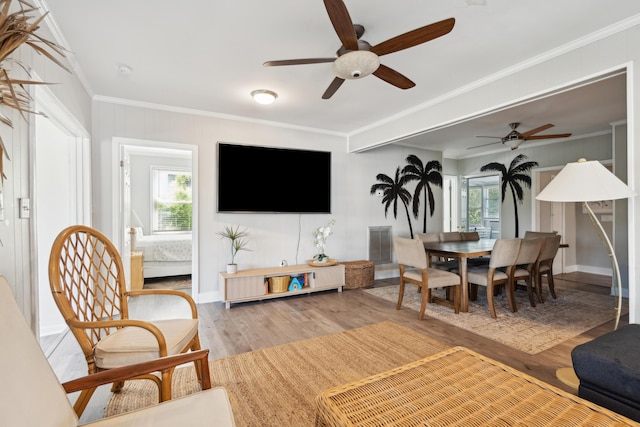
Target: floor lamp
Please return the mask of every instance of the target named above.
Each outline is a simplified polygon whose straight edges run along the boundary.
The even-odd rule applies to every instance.
[[[612,267],[612,286],[615,290],[617,284],[617,295],[616,318],[614,330],[618,328],[622,306],[622,288],[618,262],[612,245],[600,222],[587,202],[605,201],[635,197],[634,192],[624,183],[598,161],[587,161],[582,157],[576,162],[567,164],[536,197],[537,200],[553,202],[581,202],[600,237],[608,251]],[[567,384],[576,386],[577,380],[572,368],[560,368],[556,373],[557,377]]]

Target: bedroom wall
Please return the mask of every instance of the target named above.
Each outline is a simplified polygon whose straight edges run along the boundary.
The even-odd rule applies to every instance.
[[[191,158],[181,158],[174,156],[158,155],[152,154],[131,154],[130,159],[131,195],[131,208],[138,216],[142,224],[143,231],[145,235],[151,234],[151,215],[152,209],[151,190],[151,179],[150,175],[152,166],[156,166],[175,167],[189,169],[191,168]]]
[[[400,147],[387,147],[371,152],[359,154],[347,153],[345,136],[318,132],[313,130],[278,126],[250,121],[231,120],[214,117],[94,101],[93,108],[93,141],[95,226],[117,241],[112,212],[114,188],[114,172],[118,159],[114,158],[114,138],[122,138],[196,145],[198,149],[198,179],[199,197],[198,226],[199,302],[219,300],[218,272],[223,271],[229,259],[227,245],[215,234],[225,225],[238,225],[250,229],[250,252],[241,252],[237,259],[240,269],[276,266],[285,258],[290,265],[304,263],[314,255],[312,231],[332,219],[336,220],[333,235],[328,239],[327,250],[330,256],[347,261],[367,258],[367,232],[369,226],[391,225],[394,235],[410,235],[405,213],[400,208],[397,221],[391,208],[386,218],[380,197],[369,195],[371,185],[375,183],[378,172],[393,177],[398,166],[403,166],[407,155],[416,154],[425,162],[432,160],[442,161],[441,153]],[[332,215],[253,214],[220,214],[216,212],[216,145],[217,141],[268,146],[332,151]],[[436,215],[428,220],[428,231],[439,230],[443,219],[438,209]],[[256,184],[264,186],[265,191],[278,191],[269,187],[267,167],[264,181]],[[436,199],[441,201],[441,189],[435,188]],[[312,174],[313,167],[298,172]],[[309,188],[308,197],[313,197],[313,188]],[[413,219],[413,227],[419,223]]]

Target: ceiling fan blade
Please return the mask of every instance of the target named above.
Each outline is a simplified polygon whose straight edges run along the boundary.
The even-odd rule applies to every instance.
[[[455,22],[455,18],[451,18],[422,27],[395,37],[374,46],[369,50],[379,56],[384,55],[405,49],[424,43],[449,33],[453,29]]]
[[[567,133],[563,134],[559,134],[539,135],[535,135],[524,138],[527,140],[539,140],[546,139],[563,138],[568,137],[572,135],[571,133]]]
[[[489,143],[474,146],[466,148],[469,150],[469,149],[473,149],[482,147],[495,144],[501,143],[503,141],[497,141]]]
[[[358,45],[358,41],[354,27],[348,11],[343,1],[341,0],[324,0],[325,7],[338,37],[346,49],[355,51],[359,50]]]
[[[345,80],[341,78],[337,77],[331,82],[331,83],[322,96],[322,99],[329,99],[338,89],[344,82]]]
[[[547,124],[520,134],[520,135],[526,139],[530,136],[550,128],[554,126],[553,124]]]
[[[308,58],[306,59],[279,60],[272,61],[268,61],[262,64],[266,67],[275,66],[299,65],[321,63],[334,62],[336,58]]]
[[[414,87],[415,83],[403,75],[396,71],[384,65],[380,64],[377,70],[373,72],[373,75],[401,89],[408,89]]]

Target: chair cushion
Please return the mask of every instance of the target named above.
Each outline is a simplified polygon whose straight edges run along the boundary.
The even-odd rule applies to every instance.
[[[428,268],[428,288],[435,288],[459,285],[461,280],[459,275],[447,271],[434,268]],[[407,278],[418,281],[422,281],[422,276],[420,270],[409,270],[405,272],[404,277]]]
[[[483,286],[487,286],[488,282],[488,268],[477,267],[473,267],[468,269],[468,282],[471,283]],[[506,280],[509,278],[505,272],[499,270],[495,270],[494,277],[494,281],[502,280]]]
[[[96,345],[95,354],[96,367],[107,369],[145,361],[160,357],[158,344],[155,336],[145,329],[134,327],[125,327],[104,338]],[[183,351],[198,332],[198,319],[172,319],[170,320],[160,320],[151,322],[160,329],[165,338],[167,346],[167,355],[178,354]]]
[[[102,419],[85,425],[95,427],[122,427],[126,426],[147,427],[181,426],[198,427],[212,426],[221,427],[231,427],[235,425],[230,402],[226,390],[220,386],[175,399],[124,414]]]

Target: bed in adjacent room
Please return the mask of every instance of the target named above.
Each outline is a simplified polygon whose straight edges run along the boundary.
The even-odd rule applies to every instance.
[[[165,277],[183,275],[187,275],[192,273],[192,233],[144,235],[141,227],[137,227],[133,229],[132,238],[132,246],[134,251],[143,252],[144,268],[144,278]]]

